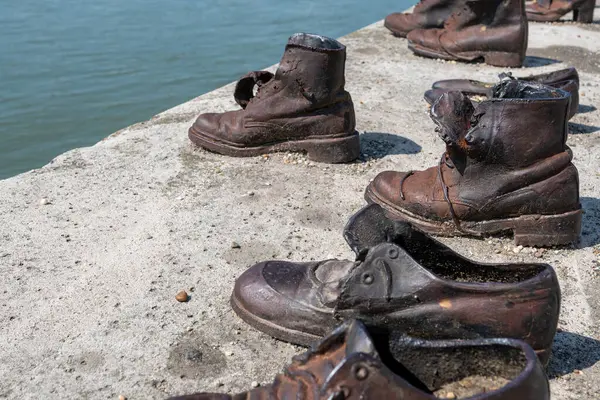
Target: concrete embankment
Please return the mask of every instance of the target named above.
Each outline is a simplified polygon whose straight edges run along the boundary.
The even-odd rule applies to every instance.
[[[249,388],[253,381],[266,383],[301,349],[273,339],[245,325],[229,308],[229,296],[235,279],[247,266],[264,259],[308,260],[352,256],[340,233],[348,217],[363,205],[363,189],[383,169],[421,169],[436,164],[445,145],[438,139],[421,95],[435,80],[461,76],[492,81],[502,69],[484,65],[443,62],[413,56],[404,40],[391,37],[379,22],[340,39],[348,47],[347,88],[353,96],[362,143],[362,161],[347,165],[314,164],[297,155],[280,154],[243,159],[224,157],[193,148],[187,140],[187,128],[198,113],[236,109],[230,84],[114,134],[94,146],[67,152],[42,168],[0,182],[0,397],[15,399],[117,399],[120,394],[132,399],[160,399],[172,394],[201,391],[233,392]],[[592,399],[600,396],[600,109],[600,24],[552,24],[531,24],[528,56],[524,68],[512,71],[518,76],[550,71],[572,65],[578,68],[582,80],[580,113],[569,123],[569,141],[581,179],[581,202],[585,211],[581,243],[571,248],[541,250],[515,247],[510,239],[443,239],[458,251],[481,261],[548,262],[557,269],[563,293],[561,320],[549,368],[553,399]],[[184,288],[192,297],[187,303],[178,303],[174,295]]]

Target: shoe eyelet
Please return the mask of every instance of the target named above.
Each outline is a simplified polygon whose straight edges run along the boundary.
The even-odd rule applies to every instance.
[[[357,364],[353,366],[353,373],[356,379],[360,381],[364,380],[368,377],[369,373],[368,369],[364,366],[361,364]]]
[[[398,249],[394,248],[390,248],[388,251],[388,257],[391,259],[396,259],[399,255]]]
[[[362,282],[365,284],[369,285],[373,283],[374,279],[373,275],[369,272],[365,272],[362,276]]]

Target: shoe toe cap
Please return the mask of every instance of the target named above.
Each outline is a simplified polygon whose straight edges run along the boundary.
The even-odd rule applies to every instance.
[[[222,114],[216,113],[204,113],[199,116],[195,121],[190,130],[198,134],[217,135],[220,128],[220,120]]]
[[[304,297],[311,291],[306,289],[310,285],[307,271],[314,263],[295,263],[283,261],[266,261],[255,265],[244,272],[236,281],[232,297],[234,308],[239,315],[250,324],[267,333],[277,336],[276,332],[270,332],[264,329],[265,325],[279,327],[275,330],[294,330],[322,336],[333,321],[330,313],[320,312],[309,306],[310,299]]]
[[[407,172],[389,171],[380,172],[369,185],[367,190],[366,197],[370,200],[379,203],[382,201],[386,203],[397,204],[402,202],[401,193],[401,183],[403,178],[408,174]]]
[[[412,14],[402,13],[394,13],[387,16],[384,21],[384,26],[393,33],[398,36],[405,37],[411,31],[420,27],[416,21],[416,17]]]

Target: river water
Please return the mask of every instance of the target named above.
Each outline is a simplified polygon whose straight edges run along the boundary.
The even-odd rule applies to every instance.
[[[388,13],[408,8],[412,1],[404,0],[195,0],[20,0],[3,2],[0,13],[0,179],[43,165],[59,154],[72,148],[91,145],[115,131],[232,81],[246,73],[278,62],[288,37],[294,32],[307,32],[338,37],[383,18]]]

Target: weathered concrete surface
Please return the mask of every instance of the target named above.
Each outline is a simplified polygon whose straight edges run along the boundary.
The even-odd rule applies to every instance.
[[[417,169],[434,165],[443,149],[443,142],[436,137],[422,95],[434,79],[464,77],[493,80],[502,70],[488,66],[447,63],[416,57],[407,50],[405,41],[390,36],[379,22],[342,39],[348,47],[347,83],[354,98],[363,147],[363,161],[348,165],[328,166],[294,161],[302,158],[279,155],[236,160],[195,149],[188,143],[186,131],[195,116],[202,111],[222,111],[235,108],[230,85],[162,113],[151,120],[123,130],[92,147],[70,151],[43,168],[0,182],[0,397],[27,399],[116,399],[121,393],[131,399],[163,398],[167,395],[201,390],[230,392],[249,388],[252,381],[268,382],[300,348],[279,342],[245,325],[231,310],[227,301],[235,278],[251,263],[275,257],[302,260],[352,256],[340,233],[347,218],[363,204],[363,187],[380,171],[387,169]],[[558,59],[578,67],[581,74],[581,113],[572,120],[570,141],[580,173],[582,203],[585,210],[583,235],[577,249],[549,249],[536,259],[535,249],[515,249],[510,240],[449,239],[445,240],[467,256],[490,261],[546,261],[557,267],[564,295],[561,320],[550,368],[553,399],[591,399],[600,397],[600,243],[600,110],[600,25],[532,24],[527,67],[514,72],[520,76],[565,67]],[[189,303],[175,302],[176,292],[194,287]],[[51,203],[40,205],[42,197]],[[241,248],[231,248],[234,240]]]

